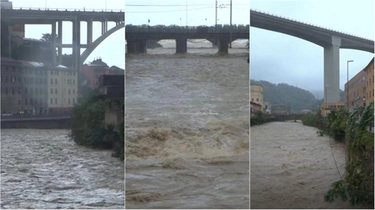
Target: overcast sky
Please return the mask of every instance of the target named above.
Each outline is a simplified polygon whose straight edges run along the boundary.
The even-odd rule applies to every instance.
[[[323,97],[323,71],[324,67],[323,60],[323,48],[307,41],[291,36],[279,33],[251,27],[250,34],[251,78],[258,80],[265,80],[275,83],[285,83],[309,90],[316,96],[318,94],[319,99]],[[374,0],[342,0],[338,1],[332,0],[328,1],[306,0],[287,1],[285,0],[251,0],[250,5],[251,9],[260,11],[331,29],[374,40]],[[364,52],[357,50],[340,49],[340,89],[344,90],[344,85],[347,79],[347,60],[355,60],[350,64],[349,79],[354,76],[366,66],[374,56],[372,53]]]
[[[23,8],[38,8],[43,9],[47,8],[52,9],[59,9],[96,10],[105,10],[124,11],[125,7],[125,0],[97,0],[93,1],[85,0],[66,0],[62,1],[52,0],[10,0],[13,4],[14,9],[22,7]],[[85,63],[93,61],[96,58],[100,57],[110,66],[115,65],[124,69],[125,65],[125,49],[124,51],[125,43],[124,37],[125,29],[121,29],[114,33],[101,43],[91,54],[86,60]],[[51,33],[51,26],[47,25],[26,25],[25,30],[25,37],[30,38],[40,39],[43,33]],[[63,44],[70,44],[72,39],[72,26],[71,22],[63,22]],[[101,35],[101,23],[93,23],[93,42]],[[87,25],[85,22],[81,22],[81,42],[86,43],[87,36],[86,33]],[[108,30],[115,26],[115,23],[108,23]],[[73,53],[69,48],[62,51],[68,54]],[[85,50],[82,47],[81,53]]]

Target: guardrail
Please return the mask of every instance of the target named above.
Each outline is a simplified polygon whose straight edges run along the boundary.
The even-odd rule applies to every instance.
[[[222,26],[223,25],[213,26],[152,26],[144,25],[140,26],[130,25],[126,25],[125,28],[126,32],[131,32],[135,33],[142,32],[151,32],[149,33],[157,32],[172,33],[176,32],[185,33],[224,33],[222,32],[228,33],[231,31],[231,27],[226,25]],[[249,33],[249,25],[243,26],[232,25],[232,33]]]

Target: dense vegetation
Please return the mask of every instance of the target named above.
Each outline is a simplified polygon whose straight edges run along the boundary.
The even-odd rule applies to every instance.
[[[112,149],[113,151],[112,156],[117,157],[123,160],[124,158],[124,136],[123,129],[124,131],[123,121],[117,130],[121,131],[117,133],[114,125],[106,125],[104,119],[105,121],[105,109],[108,105],[108,101],[96,97],[96,92],[86,90],[84,97],[80,98],[79,103],[74,108],[72,120],[72,128],[70,134],[71,139],[77,144],[94,148],[107,149]]]
[[[333,183],[325,196],[325,200],[331,202],[340,197],[344,201],[349,200],[352,205],[358,207],[360,206],[365,207],[374,205],[374,176],[373,172],[374,168],[374,135],[366,130],[369,124],[373,124],[374,115],[373,102],[364,109],[358,107],[350,113],[345,110],[332,110],[325,119],[319,113],[305,116],[302,121],[304,125],[314,126],[321,129],[320,134],[325,134],[331,136],[335,141],[344,142],[346,146],[346,172],[340,180]]]
[[[346,165],[346,173],[340,180],[333,183],[330,190],[325,194],[325,200],[331,202],[338,198],[344,201],[349,200],[352,205],[358,207],[369,207],[373,208],[374,202],[374,138],[373,134],[367,131],[367,127],[371,122],[373,125],[374,115],[373,102],[364,109],[356,108],[350,115],[347,113],[336,113],[327,124],[328,129],[332,136],[336,139],[342,140],[342,134],[345,138],[347,160]]]
[[[268,102],[272,105],[281,104],[290,106],[291,112],[298,113],[304,109],[309,109],[317,112],[317,101],[312,93],[306,90],[289,85],[284,83],[278,84],[274,84],[267,81],[259,80],[261,81],[251,80],[251,84],[259,84],[263,85],[263,89],[264,101]]]

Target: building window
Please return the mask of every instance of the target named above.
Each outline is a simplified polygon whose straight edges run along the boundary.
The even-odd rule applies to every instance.
[[[25,100],[25,105],[27,105],[27,97]]]
[[[68,102],[70,105],[70,98],[68,98]]]
[[[51,77],[51,84],[53,84],[53,79]]]
[[[27,88],[25,88],[25,94],[27,94]]]
[[[5,79],[5,83],[9,82],[8,81],[8,76],[6,76]]]
[[[55,79],[55,84],[58,84],[57,79]]]
[[[53,89],[51,87],[51,94],[53,94]]]
[[[8,87],[6,87],[5,90],[5,94],[8,94]]]
[[[73,104],[75,104],[75,98],[73,98]]]
[[[55,94],[57,94],[57,88],[55,88]]]
[[[55,98],[55,104],[57,104],[57,98]]]
[[[19,84],[23,83],[22,82],[21,77],[18,77]]]
[[[19,100],[18,102],[19,106],[21,104],[21,100]]]
[[[75,80],[73,80],[73,85],[75,85]]]
[[[75,89],[73,89],[73,94],[75,94]]]
[[[15,81],[15,77],[11,77],[11,82],[14,83]]]
[[[33,105],[33,101],[31,97],[30,102],[30,104]]]
[[[50,104],[53,104],[53,99],[51,97]]]
[[[12,87],[12,95],[14,95],[15,94],[14,87]]]
[[[70,89],[68,89],[68,94],[70,94]]]

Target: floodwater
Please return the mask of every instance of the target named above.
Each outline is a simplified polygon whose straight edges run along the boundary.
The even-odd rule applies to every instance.
[[[123,209],[125,200],[124,191],[124,162],[116,158],[111,158],[111,151],[95,150],[77,145],[67,137],[69,130],[47,130],[25,129],[1,129],[1,208],[5,209],[9,208],[13,209],[18,208],[26,209],[31,208],[41,209],[42,208],[55,209],[60,208],[65,209],[69,208],[90,209],[95,208],[106,209]]]
[[[251,208],[258,208],[262,209],[273,208],[279,209],[284,208],[292,209],[305,208],[313,209],[324,208],[332,209],[336,208],[351,209],[350,203],[337,200],[337,202],[329,203],[324,201],[324,196],[333,182],[338,181],[345,171],[345,152],[343,144],[335,142],[327,136],[319,137],[316,129],[312,127],[304,126],[299,122],[273,122],[264,125],[251,127]],[[336,168],[335,159],[337,164]]]
[[[230,49],[229,55],[216,55],[217,48],[212,48],[209,42],[202,40],[188,42],[188,53],[184,55],[175,55],[174,42],[166,40],[160,42],[165,48],[148,49],[148,54],[140,55],[127,55],[126,64],[126,208],[249,208],[249,70],[246,42],[238,43],[241,47]]]

